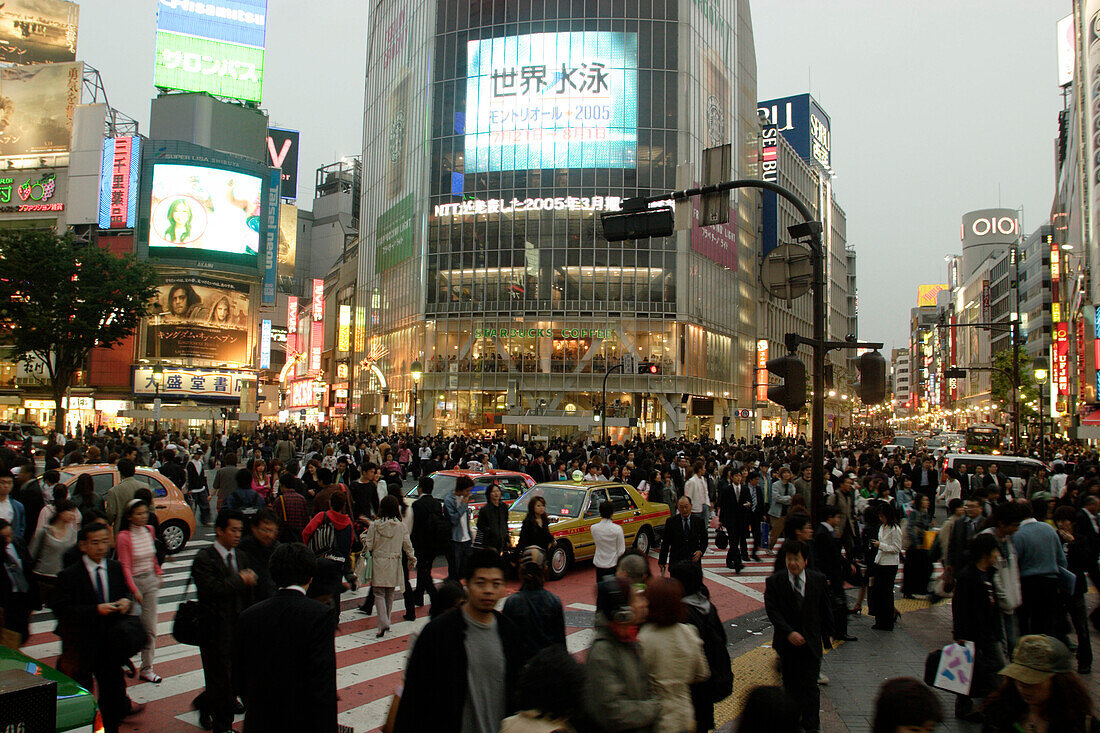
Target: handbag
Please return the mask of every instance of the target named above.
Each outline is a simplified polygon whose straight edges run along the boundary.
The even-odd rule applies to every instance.
[[[354,571],[356,577],[359,581],[360,585],[370,585],[373,575],[373,561],[370,551],[364,548],[359,554],[355,564]]]
[[[139,652],[145,645],[147,638],[145,631],[142,625],[140,615],[135,615],[134,610],[141,608],[135,603],[130,614],[118,616],[106,632],[106,647],[117,659],[120,665]]]
[[[728,548],[729,544],[729,538],[726,529],[720,525],[716,531],[715,540],[715,547],[720,550],[724,550]]]
[[[193,599],[181,602],[176,611],[173,623],[172,634],[176,641],[182,644],[194,646],[199,646],[204,639],[206,624],[206,610],[198,600]],[[183,595],[186,597],[192,578],[189,574]]]

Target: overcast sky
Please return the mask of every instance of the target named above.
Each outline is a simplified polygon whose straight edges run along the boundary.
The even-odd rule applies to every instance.
[[[1071,10],[1070,0],[752,0],[759,100],[811,91],[832,120],[832,155],[837,199],[848,215],[848,236],[859,256],[860,336],[898,346],[908,342],[908,310],[915,305],[917,285],[945,281],[944,254],[959,251],[959,220],[964,211],[1000,205],[1024,208],[1024,228],[1031,232],[1048,216],[1053,190],[1053,141],[1060,102],[1055,59],[1055,22]],[[316,167],[360,151],[368,0],[269,1],[264,102],[273,124],[301,130],[299,199],[310,200]],[[82,0],[78,56],[101,71],[112,106],[138,119],[146,133],[152,84],[156,0]]]

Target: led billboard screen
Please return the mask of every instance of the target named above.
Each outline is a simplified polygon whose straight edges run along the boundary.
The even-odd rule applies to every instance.
[[[580,31],[534,34],[469,41],[465,116],[460,133],[465,134],[465,169],[468,173],[549,168],[635,168],[637,160],[637,33]]]
[[[246,363],[250,361],[247,347],[250,318],[249,286],[222,280],[196,276],[168,276],[158,288],[156,299],[151,303],[148,324],[147,356],[157,358],[196,358],[230,362]]]
[[[101,166],[98,225],[101,229],[122,228],[133,228],[136,221],[140,166],[140,148],[141,138],[136,136],[104,139]]]
[[[158,30],[156,40],[156,54],[154,83],[157,88],[209,93],[215,96],[254,102],[261,102],[264,64],[264,49]]]
[[[153,167],[150,207],[149,247],[151,255],[181,259],[186,258],[189,249],[215,254],[215,259],[246,265],[256,266],[260,238],[262,178],[240,172],[194,165],[158,164]]]
[[[83,64],[75,62],[12,67],[0,69],[0,156],[14,156],[47,153],[60,153],[69,151],[73,112],[76,105],[80,104]]]
[[[160,30],[230,43],[261,48],[265,47],[265,36],[267,4],[266,0],[217,0],[213,2],[197,2],[193,0],[160,0],[158,8],[157,27]]]
[[[31,64],[69,62],[75,61],[79,9],[76,3],[62,0],[5,0],[0,6],[0,63]]]

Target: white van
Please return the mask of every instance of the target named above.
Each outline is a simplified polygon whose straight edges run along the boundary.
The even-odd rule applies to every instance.
[[[1029,457],[1006,455],[992,455],[973,453],[947,453],[943,458],[941,472],[947,468],[957,468],[958,464],[966,465],[968,474],[972,474],[975,466],[982,466],[987,472],[990,465],[996,464],[998,468],[998,473],[1016,479],[1022,478],[1025,471],[1032,477],[1035,473],[1037,468],[1046,468],[1049,474],[1050,468],[1046,463]],[[945,475],[942,480],[946,481]]]

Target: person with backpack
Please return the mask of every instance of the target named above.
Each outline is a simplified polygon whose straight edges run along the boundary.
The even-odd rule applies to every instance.
[[[695,628],[703,643],[703,649],[710,671],[710,679],[690,685],[692,705],[694,709],[696,731],[709,731],[715,727],[714,705],[732,695],[734,676],[727,646],[727,636],[715,606],[710,602],[709,592],[704,583],[701,566],[682,562],[670,568],[670,576],[681,583],[683,587],[682,603],[686,610],[685,622]]]
[[[351,520],[345,512],[346,500],[344,494],[336,493],[331,496],[329,509],[316,514],[303,531],[303,540],[318,559],[317,574],[309,589],[309,595],[329,605],[333,610],[333,621],[334,629],[339,626],[340,598],[344,583],[344,574],[350,558],[354,532]]]
[[[425,593],[434,594],[434,583],[431,572],[436,556],[446,555],[451,541],[451,525],[441,500],[433,496],[434,482],[432,476],[425,476],[420,481],[418,489],[419,496],[412,505],[413,521],[411,539],[417,561],[416,566],[417,579],[415,593],[416,606],[423,606]]]
[[[237,470],[234,477],[237,488],[225,499],[225,507],[238,510],[248,517],[254,514],[261,509],[265,508],[264,498],[254,489],[252,472],[244,468]]]

